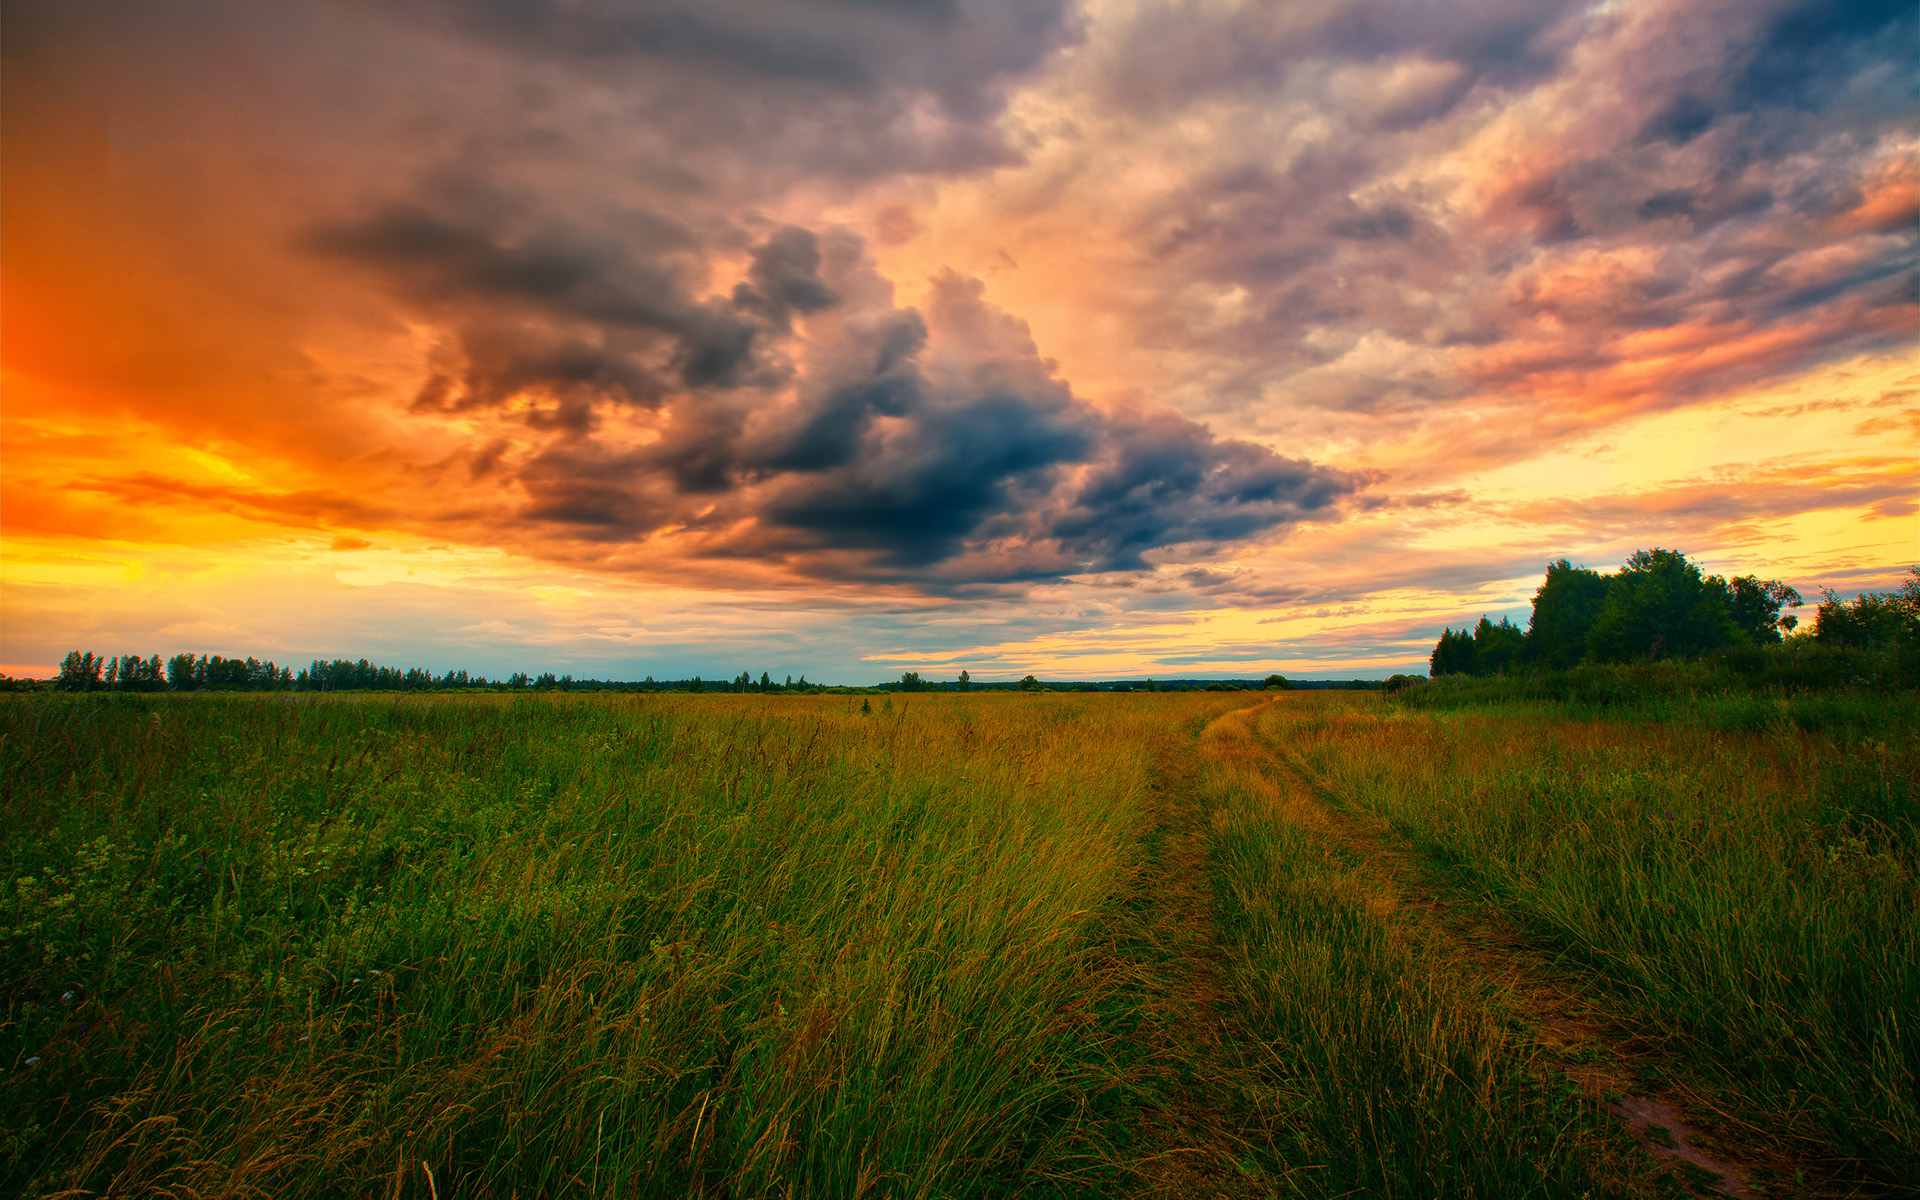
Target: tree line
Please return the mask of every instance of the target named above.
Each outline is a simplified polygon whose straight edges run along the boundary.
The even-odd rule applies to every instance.
[[[1551,564],[1532,600],[1532,615],[1524,631],[1505,618],[1496,624],[1483,615],[1476,627],[1444,630],[1430,657],[1430,675],[1492,676],[1523,668],[1566,670],[1579,664],[1688,659],[1738,647],[1778,645],[1791,636],[1829,645],[1864,648],[1920,641],[1920,567],[1912,570],[1899,592],[1863,593],[1847,603],[1826,588],[1812,631],[1797,634],[1798,618],[1781,610],[1804,605],[1798,591],[1777,580],[1706,575],[1681,552],[1657,548],[1635,551],[1617,573],[1607,574],[1560,559]]]

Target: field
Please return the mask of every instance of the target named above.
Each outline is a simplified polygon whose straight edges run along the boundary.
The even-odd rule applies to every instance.
[[[23,696],[1,701],[0,1193],[14,1195],[336,1196],[1466,1196],[1891,1195],[1920,1173],[1920,761],[1910,696],[1773,702],[1733,719],[1490,701],[1428,707],[1378,693],[839,696]]]

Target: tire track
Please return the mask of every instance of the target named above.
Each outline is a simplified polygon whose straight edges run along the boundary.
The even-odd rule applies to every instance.
[[[1289,797],[1291,810],[1317,832],[1392,883],[1401,909],[1411,915],[1418,930],[1460,970],[1497,983],[1515,1014],[1531,1024],[1547,1061],[1615,1115],[1646,1153],[1671,1170],[1694,1196],[1761,1200],[1748,1178],[1752,1167],[1727,1151],[1672,1093],[1650,1092],[1639,1084],[1632,1065],[1649,1057],[1620,1037],[1581,1000],[1577,981],[1558,978],[1516,932],[1480,910],[1444,902],[1424,878],[1413,851],[1378,818],[1373,818],[1300,759],[1257,732],[1254,726],[1261,708],[1224,714],[1208,732],[1241,743],[1229,751],[1262,768]]]
[[[1156,1101],[1141,1111],[1136,1153],[1129,1164],[1135,1196],[1161,1198],[1270,1196],[1274,1189],[1243,1166],[1250,1145],[1233,1113],[1230,1063],[1226,1047],[1229,1026],[1222,1004],[1225,957],[1217,939],[1207,862],[1210,851],[1209,813],[1201,797],[1199,753],[1192,733],[1168,738],[1155,756],[1150,800],[1152,829],[1133,900],[1142,913],[1142,937],[1134,953],[1144,962],[1138,983],[1146,1016],[1135,1036]]]

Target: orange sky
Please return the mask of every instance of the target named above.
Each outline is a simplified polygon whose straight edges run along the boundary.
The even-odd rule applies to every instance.
[[[1317,5],[972,3],[898,11],[836,3],[275,5],[137,3],[109,24],[49,3],[10,9],[0,111],[0,672],[45,675],[66,651],[368,657],[392,664],[627,678],[770,671],[860,682],[915,669],[941,676],[1378,675],[1422,666],[1440,626],[1524,609],[1549,559],[1612,567],[1638,546],[1677,547],[1711,570],[1782,578],[1805,594],[1889,587],[1920,554],[1916,249],[1920,194],[1911,5],[1548,4],[1471,0],[1440,18],[1413,0]]]

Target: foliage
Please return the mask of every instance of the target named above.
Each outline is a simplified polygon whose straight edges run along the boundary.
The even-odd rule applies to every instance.
[[[1733,645],[1742,635],[1730,611],[1724,580],[1703,577],[1698,567],[1676,551],[1657,549],[1634,551],[1620,571],[1608,580],[1607,594],[1587,638],[1587,656],[1597,662],[1620,662],[1667,657],[1696,657],[1704,652]]]
[[[1524,641],[1524,635],[1505,617],[1497,626],[1483,616],[1473,632],[1445,630],[1430,659],[1430,673],[1435,677],[1451,674],[1479,676],[1502,674],[1515,664]]]
[[[1705,575],[1680,552],[1656,548],[1635,551],[1617,573],[1608,576],[1561,559],[1550,564],[1532,602],[1532,613],[1524,636],[1504,618],[1498,626],[1483,615],[1473,631],[1444,629],[1430,657],[1430,676],[1510,674],[1519,667],[1563,671],[1583,663],[1619,663],[1695,657],[1715,651],[1780,643],[1798,621],[1780,610],[1803,603],[1797,591],[1779,581]]]
[[[1920,567],[1911,568],[1900,589],[1886,593],[1862,592],[1849,603],[1840,601],[1830,589],[1826,591],[1816,613],[1817,624],[1812,636],[1820,644],[1856,648],[1896,648],[1909,652],[1920,648]]]
[[[1564,558],[1548,565],[1542,586],[1536,591],[1522,655],[1523,661],[1561,670],[1575,665],[1585,654],[1588,635],[1597,619],[1607,594],[1607,578],[1595,570],[1574,566]]]

